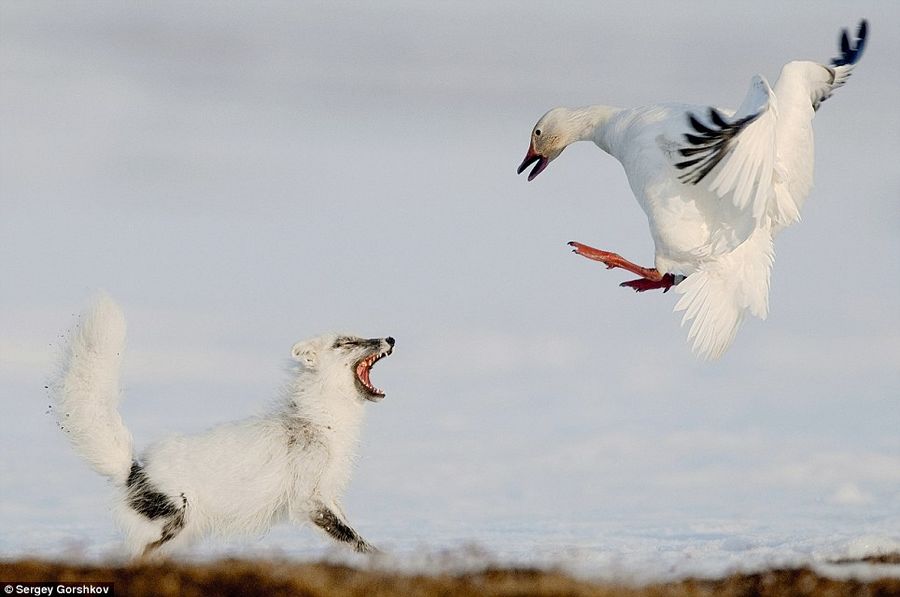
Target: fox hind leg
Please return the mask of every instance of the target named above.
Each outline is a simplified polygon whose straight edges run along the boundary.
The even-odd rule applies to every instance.
[[[187,501],[182,493],[182,507],[173,515],[167,518],[162,528],[159,539],[149,543],[145,546],[142,553],[142,557],[147,557],[154,554],[165,544],[174,538],[181,532],[185,525],[185,517]]]

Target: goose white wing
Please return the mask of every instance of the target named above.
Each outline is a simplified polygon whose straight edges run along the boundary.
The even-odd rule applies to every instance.
[[[849,78],[856,64],[861,57],[866,44],[868,29],[867,20],[862,20],[859,26],[856,35],[855,43],[851,43],[848,29],[843,29],[840,43],[841,55],[831,60],[831,67],[823,67],[828,71],[829,75],[827,82],[822,82],[817,86],[813,87],[811,99],[815,110],[818,110],[820,103],[830,98],[834,90],[844,85]]]
[[[757,221],[765,211],[767,202],[772,190],[773,169],[775,162],[775,135],[777,123],[777,108],[775,95],[768,83],[762,76],[757,75],[752,80],[750,89],[741,106],[730,121],[714,108],[709,108],[708,118],[702,120],[695,114],[689,114],[689,124],[695,132],[685,135],[685,145],[677,152],[685,159],[674,164],[682,173],[678,176],[682,182],[696,185],[705,180],[708,188],[722,198],[730,195],[732,202],[741,210],[748,209]]]
[[[769,204],[769,214],[776,225],[783,227],[799,220],[801,208],[813,185],[813,136],[811,122],[820,105],[848,80],[865,47],[868,25],[863,21],[859,27],[855,44],[851,44],[847,29],[841,33],[841,55],[831,61],[830,66],[808,61],[794,61],[785,65],[774,89],[779,102],[780,110],[776,135],[776,162],[774,194]]]
[[[674,289],[681,296],[674,310],[684,312],[682,324],[692,321],[689,336],[694,351],[707,358],[717,358],[729,347],[747,311],[764,320],[768,312],[768,290],[774,257],[773,236],[779,229],[799,219],[799,210],[812,185],[813,143],[811,121],[818,106],[846,81],[864,48],[868,25],[862,21],[854,47],[845,29],[841,39],[841,56],[832,61],[831,67],[812,62],[793,62],[786,64],[773,91],[762,76],[755,77],[744,101],[733,117],[726,117],[714,108],[708,108],[708,115],[688,114],[688,123],[693,132],[684,135],[684,143],[671,155],[682,184],[702,184],[723,201],[730,200],[740,211],[731,218],[753,224],[750,235],[734,249],[704,262]]]
[[[688,122],[693,132],[684,135],[684,143],[676,153],[681,157],[673,165],[682,172],[678,177],[683,183],[696,185],[702,182],[720,198],[729,197],[740,210],[748,210],[757,223],[766,213],[782,226],[799,219],[799,208],[812,186],[813,149],[810,122],[821,103],[846,82],[863,52],[867,34],[867,22],[861,21],[854,45],[846,29],[841,33],[841,55],[828,66],[806,61],[792,62],[784,66],[774,91],[762,76],[753,77],[750,89],[741,106],[730,120],[717,109],[709,108],[708,115],[688,114]]]

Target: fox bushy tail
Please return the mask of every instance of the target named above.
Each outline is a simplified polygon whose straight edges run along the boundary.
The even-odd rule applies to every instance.
[[[768,316],[768,295],[771,269],[774,259],[774,250],[771,231],[766,228],[759,228],[745,241],[728,254],[706,263],[675,287],[676,292],[682,295],[674,310],[684,312],[682,324],[692,321],[688,337],[696,354],[707,359],[715,359],[721,356],[730,346],[747,312],[763,320]]]
[[[118,305],[106,294],[99,296],[90,308],[83,313],[79,323],[69,336],[59,376],[52,386],[52,395],[55,402],[54,408],[60,427],[66,434],[77,453],[84,458],[93,469],[116,482],[124,483],[129,474],[133,455],[132,437],[122,420],[117,408],[120,398],[120,367],[125,341],[126,328],[124,316]]]

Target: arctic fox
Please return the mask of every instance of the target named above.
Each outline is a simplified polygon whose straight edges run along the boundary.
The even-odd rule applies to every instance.
[[[267,414],[220,425],[198,435],[172,436],[149,446],[140,456],[134,454],[131,435],[117,411],[120,394],[119,375],[126,328],[123,312],[111,298],[101,295],[70,336],[60,376],[51,388],[58,420],[76,450],[97,472],[110,478],[117,487],[116,516],[126,535],[126,542],[132,556],[164,555],[208,535],[261,534],[280,521],[311,522],[332,538],[362,553],[375,550],[348,523],[339,501],[349,479],[365,403],[381,401],[385,394],[370,382],[370,369],[377,361],[393,352],[394,338],[367,339],[331,334],[296,343],[291,350],[293,375],[277,404]]]

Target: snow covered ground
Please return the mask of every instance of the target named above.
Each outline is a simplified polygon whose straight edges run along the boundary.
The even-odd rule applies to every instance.
[[[490,562],[562,566],[586,576],[619,579],[663,579],[691,574],[714,575],[732,570],[805,563],[825,564],[833,560],[900,550],[900,510],[897,505],[898,468],[895,456],[861,445],[830,448],[808,438],[788,441],[756,431],[642,433],[595,422],[567,423],[563,429],[527,429],[528,422],[510,416],[502,433],[495,433],[474,421],[467,431],[451,421],[429,421],[428,407],[407,396],[408,404],[379,404],[394,411],[389,420],[370,422],[359,468],[348,496],[347,511],[360,531],[390,554],[380,564],[401,569],[456,568]],[[4,448],[1,557],[23,555],[108,557],[118,554],[118,536],[105,510],[109,488],[74,458],[44,413],[12,411],[4,420]],[[347,558],[310,529],[282,526],[260,540],[207,542],[193,556],[236,555]],[[166,417],[148,414],[153,409],[180,411],[200,428],[211,412],[192,412],[174,400],[146,396],[143,408],[129,408],[135,421]],[[882,573],[900,574],[900,569],[879,567]],[[388,400],[400,403],[404,396],[389,396]]]
[[[0,6],[0,239],[0,557],[117,554],[117,535],[105,510],[109,489],[71,453],[46,411],[46,385],[61,335],[96,288],[105,288],[122,303],[131,325],[123,413],[140,446],[169,431],[187,432],[256,412],[277,390],[291,343],[329,328],[398,338],[396,353],[372,373],[388,399],[372,407],[345,510],[363,535],[389,552],[389,566],[468,565],[477,560],[564,565],[582,574],[615,578],[661,578],[900,551],[900,272],[897,199],[900,118],[896,110],[900,7],[890,3],[779,4],[747,3],[722,16],[717,2],[635,9],[630,3],[575,4],[503,3],[426,6],[416,3],[272,5],[271,9],[174,2],[125,8],[115,3],[29,3]],[[573,147],[533,184],[514,176],[535,119],[553,104],[637,104],[666,99],[738,104],[753,73],[775,77],[786,59],[831,57],[839,27],[870,18],[871,43],[856,76],[817,113],[817,181],[800,225],[779,237],[769,320],[746,324],[730,352],[718,363],[700,363],[690,355],[668,295],[634,295],[615,286],[625,278],[567,253],[565,242],[576,238],[649,263],[653,246],[617,163],[587,145]],[[280,528],[261,540],[204,544],[198,557],[226,553],[343,557],[310,529]]]

